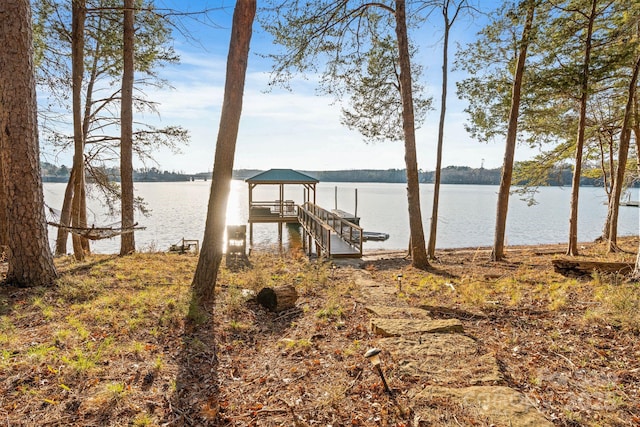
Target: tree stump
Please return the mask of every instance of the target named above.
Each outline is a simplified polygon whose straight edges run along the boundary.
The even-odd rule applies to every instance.
[[[297,292],[293,286],[289,285],[285,285],[273,288],[264,288],[257,294],[257,302],[269,310],[275,312],[283,311],[294,307],[298,296]]]

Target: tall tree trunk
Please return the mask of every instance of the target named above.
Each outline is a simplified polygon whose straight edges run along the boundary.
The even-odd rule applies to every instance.
[[[607,217],[609,223],[608,244],[608,248],[609,252],[613,252],[618,251],[617,238],[618,221],[620,202],[626,169],[626,165],[630,146],[632,114],[640,67],[640,56],[638,56],[634,65],[628,91],[628,98],[626,103],[622,129],[620,136],[618,159],[618,163],[613,183],[612,195],[609,200],[608,214]]]
[[[633,130],[635,137],[636,148],[636,152],[637,172],[640,178],[640,103],[637,90],[634,97],[634,113]],[[636,280],[640,280],[640,240],[637,254],[635,268],[633,274],[633,276]],[[639,225],[638,223],[640,230],[640,222]]]
[[[572,187],[569,226],[569,240],[567,250],[567,255],[574,256],[579,255],[578,244],[578,213],[579,191],[581,177],[583,150],[585,138],[586,118],[590,70],[590,62],[592,46],[592,40],[593,28],[596,15],[597,0],[592,0],[585,42],[584,63],[581,78],[581,93],[578,131],[576,143],[576,149],[574,171],[572,181]]]
[[[87,223],[82,223],[82,196],[84,185],[84,144],[82,124],[82,85],[84,70],[84,30],[86,15],[85,0],[72,0],[72,89],[74,145],[73,168],[76,172],[71,210],[71,222],[74,227],[85,227]],[[73,250],[76,260],[84,260],[84,252],[81,237],[72,233]]]
[[[213,172],[203,243],[192,284],[193,292],[193,304],[206,312],[211,312],[213,308],[217,276],[223,253],[227,203],[230,190],[238,129],[242,110],[243,96],[253,22],[256,9],[256,0],[238,0],[235,5],[227,65],[225,89],[215,153]]]
[[[444,31],[443,52],[442,79],[441,102],[441,107],[438,131],[437,152],[434,179],[433,202],[429,237],[427,249],[428,256],[432,259],[435,259],[439,200],[439,196],[441,180],[442,154],[443,148],[444,126],[446,115],[447,88],[448,78],[448,50],[450,27],[450,23],[448,17],[448,4],[445,4],[443,10],[445,25]]]
[[[120,163],[121,185],[121,220],[123,228],[131,228],[134,224],[134,202],[132,157],[133,153],[133,98],[134,64],[134,0],[125,0],[123,40],[123,70],[121,100],[121,154]],[[121,234],[120,255],[126,255],[135,252],[135,241],[134,232]]]
[[[441,103],[437,145],[436,166],[434,176],[434,188],[431,220],[430,225],[430,231],[427,249],[428,256],[435,260],[435,254],[437,235],[437,229],[439,205],[439,198],[441,181],[442,158],[444,134],[444,127],[446,116],[447,93],[448,79],[448,51],[450,31],[453,24],[461,11],[465,6],[467,0],[463,0],[456,4],[456,2],[451,0],[440,0],[443,2],[439,6],[443,15],[444,25],[442,78]],[[450,15],[450,6],[453,6],[454,11],[453,16]]]
[[[32,19],[29,0],[3,0],[0,4],[0,86],[0,155],[2,192],[10,203],[3,204],[4,210],[0,215],[0,220],[6,220],[6,235],[9,252],[7,281],[22,286],[50,286],[57,276],[48,240],[42,183],[40,174],[36,92],[34,75]]]
[[[518,56],[517,63],[512,90],[512,96],[507,133],[502,171],[496,213],[496,221],[494,243],[491,255],[491,261],[499,261],[504,259],[504,243],[510,192],[517,139],[518,121],[521,97],[522,80],[524,75],[527,52],[529,44],[530,33],[532,28],[535,10],[535,2],[530,1],[523,31],[520,42],[520,50]]]
[[[0,257],[1,259],[5,248],[4,248],[8,243],[8,231],[7,224],[8,220],[7,215],[7,207],[8,209],[5,177],[8,172],[5,168],[5,163],[2,156],[3,156],[2,151],[3,147],[0,145]]]
[[[611,132],[607,131],[609,137],[607,141],[608,149],[608,157],[610,160],[606,166],[606,159],[600,134],[598,135],[599,140],[601,163],[601,169],[603,173],[603,186],[607,196],[607,205],[610,206],[613,188],[613,182],[616,172],[615,163],[613,160],[615,156],[614,147],[614,141]],[[608,209],[601,237],[602,240],[608,240],[609,236],[611,217],[612,211]]]
[[[404,0],[396,0],[395,16],[396,22],[396,33],[399,51],[400,79],[400,87],[403,110],[403,127],[405,143],[405,159],[407,178],[407,192],[410,230],[410,239],[412,262],[414,268],[425,269],[430,266],[426,249],[420,203],[419,172],[417,162],[416,144],[411,70],[406,22],[406,6]]]
[[[636,157],[637,173],[640,178],[640,96],[638,96],[638,91],[636,90],[634,98],[634,102],[633,115],[634,118],[632,126],[633,132],[635,137],[636,149]]]
[[[90,75],[87,81],[84,103],[83,123],[82,128],[83,148],[87,142],[91,121],[92,96],[98,72],[99,60],[98,52],[100,48],[100,41],[96,39],[96,44],[94,48],[93,61],[90,71]],[[82,190],[80,208],[80,215],[81,223],[87,225],[87,190],[86,185],[82,185]],[[89,239],[81,237],[80,241],[85,254],[90,254],[91,250]],[[97,27],[100,28],[102,17],[100,15]]]
[[[91,74],[87,82],[87,87],[85,93],[84,111],[83,116],[82,123],[83,147],[86,143],[88,134],[90,127],[91,118],[92,98],[93,91],[97,77],[98,69],[98,56],[97,51],[101,48],[98,39],[94,48],[96,52],[93,54],[93,63],[91,67]],[[71,226],[71,207],[75,182],[74,168],[72,166],[70,177],[66,187],[60,217],[60,224],[64,226]],[[55,256],[61,256],[67,254],[68,230],[63,227],[59,227],[57,233]],[[87,225],[86,198],[86,189],[83,184],[83,192],[80,211],[81,218],[80,222]],[[84,253],[90,253],[90,245],[89,240],[85,238],[80,239]],[[102,21],[102,15],[100,15],[98,26],[99,29]]]

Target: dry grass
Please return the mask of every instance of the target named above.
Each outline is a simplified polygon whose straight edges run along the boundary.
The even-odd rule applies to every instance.
[[[361,355],[377,341],[368,330],[368,319],[348,268],[333,269],[329,263],[311,262],[299,254],[279,255],[253,252],[250,268],[237,272],[221,269],[213,323],[192,327],[186,321],[190,303],[189,285],[197,260],[193,255],[139,254],[128,257],[94,256],[82,264],[65,257],[56,261],[62,276],[55,287],[34,289],[0,288],[0,420],[10,426],[53,425],[262,425],[413,425],[412,405],[404,393],[415,384],[405,383],[392,360],[385,359],[386,376],[397,397],[393,400],[384,394],[380,380]],[[398,275],[402,273],[402,298],[415,307],[428,306],[436,317],[460,317],[468,334],[477,338],[482,354],[496,355],[508,385],[526,394],[557,425],[628,426],[640,424],[640,294],[637,284],[615,276],[596,275],[583,279],[567,278],[554,272],[549,262],[555,255],[548,246],[543,254],[535,248],[510,249],[507,262],[489,263],[487,250],[442,251],[431,272],[415,270],[401,256],[365,262],[375,280],[397,286]],[[250,291],[284,284],[294,284],[300,295],[296,309],[281,313],[269,313],[250,299]],[[455,402],[440,402],[431,409],[433,425],[485,424],[482,419],[462,412]],[[604,257],[602,246],[590,245],[582,251],[591,258]],[[638,239],[625,239],[625,249],[637,250]],[[633,259],[633,254],[615,254],[616,261]]]
[[[378,263],[370,268],[377,280],[393,284],[399,269],[403,269],[403,288],[410,303],[416,306],[427,306],[442,317],[466,318],[465,329],[478,340],[484,351],[498,357],[508,385],[523,392],[557,425],[620,426],[640,425],[640,307],[640,284],[614,274],[599,274],[578,278],[563,277],[551,268],[551,259],[562,254],[563,246],[542,248],[524,248],[510,249],[506,262],[490,263],[488,251],[443,251],[434,266],[437,274],[420,272],[405,265]],[[633,262],[638,246],[638,238],[628,238],[622,243],[626,252],[607,255],[604,244],[585,244],[580,257],[584,259]]]

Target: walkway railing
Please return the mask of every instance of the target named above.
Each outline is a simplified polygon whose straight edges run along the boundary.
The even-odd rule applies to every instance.
[[[282,221],[289,222],[292,220],[296,220],[298,214],[297,211],[297,206],[292,200],[277,200],[273,201],[253,201],[250,206],[249,213],[249,222],[275,222]]]
[[[326,210],[308,201],[298,209],[298,220],[305,230],[316,242],[316,243],[325,256],[332,257],[362,257],[362,252],[363,232],[362,228],[329,211]],[[336,236],[338,239],[332,244],[331,236]]]

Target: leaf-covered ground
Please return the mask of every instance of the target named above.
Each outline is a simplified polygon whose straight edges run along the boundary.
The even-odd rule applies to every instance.
[[[394,397],[386,395],[379,377],[362,355],[377,344],[359,291],[353,279],[353,266],[309,261],[304,256],[253,251],[250,267],[239,271],[221,270],[213,323],[188,317],[190,298],[189,285],[197,260],[193,255],[139,254],[127,257],[95,256],[80,264],[66,258],[56,261],[62,276],[54,288],[25,289],[0,286],[0,422],[10,426],[55,425],[74,426],[103,425],[322,426],[439,425],[490,425],[487,420],[471,415],[453,401],[431,402],[430,420],[418,420],[414,403],[405,395],[410,385],[383,348],[383,367]],[[401,288],[396,296],[412,306],[428,308],[434,317],[462,319],[466,333],[476,339],[481,353],[496,356],[506,385],[523,393],[552,423],[561,426],[631,426],[640,424],[640,286],[620,276],[597,274],[584,278],[567,278],[553,271],[550,260],[561,255],[563,247],[509,248],[507,262],[490,263],[488,249],[441,251],[432,271],[418,271],[399,253],[379,253],[365,258],[362,265],[376,281]],[[269,312],[255,302],[250,292],[285,284],[295,285],[299,295],[296,308],[278,313]],[[608,260],[634,261],[638,238],[623,239],[625,252],[607,256]],[[586,244],[582,251],[586,259],[605,259],[603,245]]]

